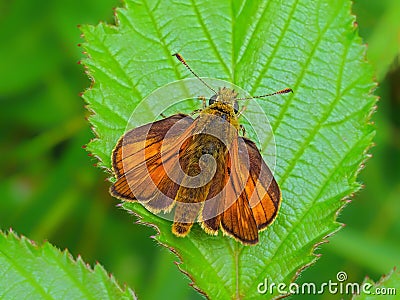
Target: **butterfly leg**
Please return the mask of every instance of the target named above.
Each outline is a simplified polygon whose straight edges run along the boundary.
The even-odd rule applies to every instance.
[[[205,96],[199,96],[198,99],[201,100],[203,105],[202,106],[203,109],[206,108],[206,102],[207,100]]]
[[[245,128],[241,123],[240,125],[240,129],[242,133],[243,136],[246,136],[246,132]]]
[[[244,105],[237,114],[237,118],[239,118],[244,112],[247,108],[248,107]]]

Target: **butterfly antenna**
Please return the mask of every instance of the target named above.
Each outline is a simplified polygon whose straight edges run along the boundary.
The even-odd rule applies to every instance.
[[[198,79],[207,87],[211,90],[216,94],[217,94],[217,91],[209,85],[201,78],[197,75],[187,63],[184,59],[179,53],[176,53],[171,56],[175,56],[190,72]]]
[[[237,100],[247,100],[257,98],[262,98],[276,95],[280,94],[293,93],[293,90],[290,88],[287,88],[280,90],[276,92],[268,94],[257,96],[242,98],[237,98]]]

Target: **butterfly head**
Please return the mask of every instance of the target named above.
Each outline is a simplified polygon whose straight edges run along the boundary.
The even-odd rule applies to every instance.
[[[220,103],[228,105],[232,107],[233,107],[235,114],[237,114],[239,109],[237,98],[238,94],[235,90],[224,87],[223,87],[219,89],[217,93],[212,96],[209,100],[209,105],[213,105],[215,103]]]

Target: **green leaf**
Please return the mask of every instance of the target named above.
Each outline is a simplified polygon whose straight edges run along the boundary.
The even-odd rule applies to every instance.
[[[62,252],[47,242],[40,246],[38,246],[24,237],[18,238],[12,231],[6,235],[0,231],[0,278],[0,299],[136,299],[134,293],[128,288],[122,290],[113,277],[107,274],[103,267],[98,264],[92,269],[81,260],[80,256],[75,262],[67,251]]]
[[[282,189],[283,201],[277,220],[263,233],[257,246],[244,246],[220,234],[216,237],[207,235],[196,224],[187,238],[177,238],[171,232],[171,223],[150,213],[137,203],[125,203],[123,207],[139,215],[142,222],[152,224],[158,228],[156,239],[176,253],[180,259],[179,268],[192,279],[196,288],[213,299],[250,298],[260,296],[256,287],[266,279],[275,283],[288,283],[295,279],[302,269],[316,260],[315,247],[341,226],[335,222],[338,211],[344,204],[342,200],[359,189],[356,176],[366,156],[366,149],[370,146],[374,131],[368,120],[376,100],[370,93],[374,86],[371,67],[364,59],[365,50],[353,24],[354,20],[350,13],[350,1],[229,1],[126,1],[126,8],[116,10],[117,26],[103,24],[82,27],[85,40],[84,46],[88,56],[83,62],[94,82],[92,87],[83,94],[93,115],[89,118],[98,137],[87,146],[99,159],[101,166],[110,169],[110,157],[117,140],[124,132],[131,114],[142,99],[163,85],[192,75],[170,55],[179,51],[201,76],[217,78],[229,81],[241,87],[251,95],[263,94],[289,86],[294,90],[294,94],[259,100],[259,104],[267,114],[275,135],[277,156],[275,176]],[[144,109],[150,120],[153,116],[158,102]],[[259,142],[262,154],[271,141],[262,138]],[[265,294],[264,298],[271,298],[272,294]]]
[[[366,278],[361,286],[362,286],[361,293],[357,295],[352,298],[354,300],[368,300],[379,299],[383,298],[389,300],[394,299],[392,300],[398,299],[398,292],[400,289],[400,272],[394,268],[389,274],[382,277],[377,283],[373,282],[370,278]]]

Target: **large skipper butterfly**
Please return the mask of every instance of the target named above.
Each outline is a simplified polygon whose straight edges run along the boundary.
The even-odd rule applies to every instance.
[[[138,201],[147,209],[154,213],[173,213],[172,231],[176,236],[183,237],[189,233],[193,223],[199,222],[206,233],[217,235],[219,230],[244,244],[256,244],[260,238],[258,232],[266,228],[277,216],[281,200],[281,193],[278,185],[256,146],[252,141],[239,135],[241,128],[238,122],[239,109],[238,100],[264,97],[292,92],[289,88],[270,94],[248,98],[239,98],[235,90],[223,87],[216,91],[193,71],[180,54],[173,55],[197,78],[215,94],[208,100],[208,107],[203,97],[204,106],[195,119],[188,115],[177,114],[128,131],[119,139],[112,153],[112,166],[117,180],[110,189],[112,195],[124,201]]]

